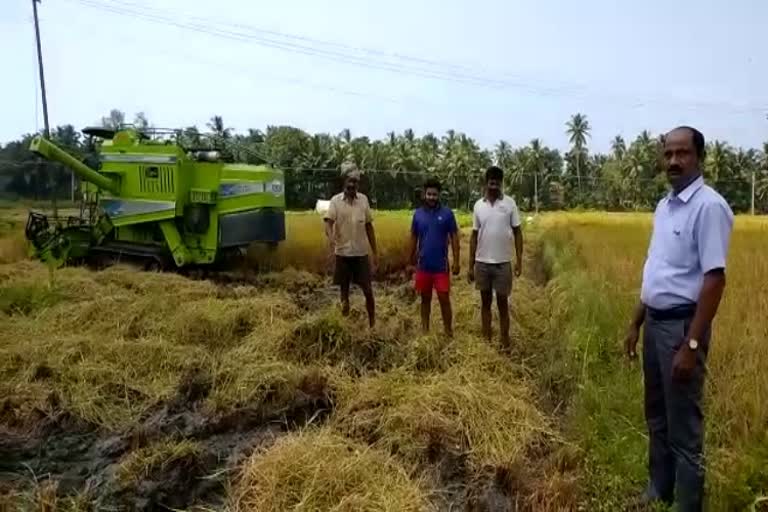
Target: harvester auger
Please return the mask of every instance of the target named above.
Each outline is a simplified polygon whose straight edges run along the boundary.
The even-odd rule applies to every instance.
[[[237,254],[242,254],[252,243],[265,243],[273,247],[285,239],[285,210],[284,177],[283,171],[269,166],[224,162],[220,152],[206,148],[183,148],[179,142],[178,131],[124,127],[118,130],[87,128],[83,130],[86,135],[102,139],[98,153],[98,162],[88,166],[39,135],[31,141],[30,150],[47,159],[61,163],[70,168],[82,180],[80,216],[50,218],[39,212],[30,212],[25,231],[33,256],[55,267],[92,261],[138,260],[147,268],[164,269],[209,268]]]

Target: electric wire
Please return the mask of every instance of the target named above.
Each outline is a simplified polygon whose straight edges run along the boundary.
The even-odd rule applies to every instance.
[[[321,44],[329,45],[348,50],[361,51],[374,55],[392,56],[380,50],[358,48],[336,43],[330,43],[305,37],[258,29],[241,24],[228,25],[243,29],[239,32],[228,28],[212,28],[210,20],[194,17],[190,18],[201,22],[179,21],[175,18],[152,12],[152,8],[145,8],[141,11],[131,8],[133,4],[111,0],[109,4],[98,3],[94,0],[67,0],[84,6],[98,9],[116,14],[173,26],[214,36],[258,44],[258,45],[354,65],[362,67],[418,76],[451,82],[485,87],[500,90],[512,88],[522,89],[531,93],[544,96],[557,96],[584,97],[575,93],[573,89],[535,86],[528,84],[468,73],[437,69],[430,70],[406,64],[367,59],[337,50],[324,50],[317,46]],[[740,107],[724,103],[682,101],[673,99],[663,100],[656,98],[632,101],[633,108],[650,103],[672,104],[689,108],[700,109],[720,108],[729,110],[734,113],[764,113],[768,107],[760,106],[748,106]],[[446,67],[445,63],[396,54],[398,58]],[[600,91],[599,96],[603,100],[625,101]],[[278,35],[287,40],[283,41],[270,36]],[[309,41],[310,45],[291,41]],[[467,69],[455,65],[454,69]]]

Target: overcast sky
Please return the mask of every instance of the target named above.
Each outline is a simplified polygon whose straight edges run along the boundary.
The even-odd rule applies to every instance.
[[[384,137],[388,131],[412,128],[419,136],[429,131],[442,135],[448,129],[466,132],[488,148],[502,138],[517,146],[537,136],[550,146],[566,148],[565,122],[573,112],[586,113],[592,127],[591,149],[605,151],[616,133],[631,141],[644,128],[655,135],[678,124],[691,124],[703,130],[708,139],[722,138],[735,145],[758,147],[768,136],[768,0],[646,0],[639,2],[608,0],[390,0],[386,2],[357,0],[216,0],[43,0],[39,7],[51,126],[72,122],[78,130],[95,123],[112,108],[124,110],[129,118],[143,110],[154,125],[164,127],[203,126],[214,113],[223,116],[226,125],[238,131],[286,123],[311,131],[338,132],[348,126],[354,136]],[[0,142],[43,127],[30,0],[0,0],[0,49],[4,72],[0,100]]]

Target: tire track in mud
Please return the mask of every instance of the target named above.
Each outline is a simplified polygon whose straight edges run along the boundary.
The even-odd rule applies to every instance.
[[[119,431],[108,431],[81,419],[64,409],[56,393],[50,393],[45,410],[36,408],[30,412],[25,411],[23,398],[9,397],[0,402],[0,510],[16,510],[21,502],[33,508],[50,499],[40,494],[52,492],[58,499],[77,495],[79,510],[168,510],[198,506],[222,506],[226,499],[226,487],[239,465],[256,450],[267,448],[281,436],[311,424],[323,424],[333,411],[334,394],[325,375],[308,367],[290,397],[270,395],[269,391],[259,404],[217,412],[207,411],[202,404],[215,384],[205,370],[192,370],[182,377],[172,398],[151,408],[136,424]],[[286,291],[301,311],[308,313],[328,306],[338,295],[322,276],[299,273],[292,277],[246,273],[217,273],[200,279],[216,283],[218,298],[238,297],[246,287],[256,293],[266,290]],[[125,460],[157,445],[170,447],[175,443],[193,443],[198,449],[180,455],[172,454],[147,466],[137,478],[127,481],[121,474]],[[34,373],[33,380],[45,380],[53,376],[49,367],[41,366]]]
[[[32,429],[0,427],[0,505],[3,492],[22,487],[32,479],[45,478],[56,483],[56,492],[60,495],[80,494],[91,510],[166,510],[223,504],[228,473],[255,449],[267,446],[284,433],[302,427],[310,421],[323,423],[332,409],[332,394],[322,376],[308,377],[300,384],[291,403],[278,408],[256,406],[238,409],[214,416],[204,413],[198,406],[212,388],[208,376],[200,372],[190,372],[182,381],[174,398],[155,407],[136,425],[122,432],[106,432],[65,412],[49,415],[39,412],[40,419]],[[151,447],[156,443],[178,442],[182,440],[195,443],[201,449],[176,457],[167,457],[145,470],[137,481],[125,482],[121,475],[121,462],[127,454]],[[3,409],[12,407],[6,399]]]

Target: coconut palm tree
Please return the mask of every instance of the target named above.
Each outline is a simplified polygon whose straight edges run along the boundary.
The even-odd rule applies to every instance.
[[[768,203],[768,141],[763,144],[761,160],[758,171],[755,178],[755,192],[756,198],[762,202],[764,201]]]
[[[763,143],[762,155],[759,170],[759,177],[756,186],[758,192],[758,196],[762,199],[768,199],[768,142]]]
[[[528,167],[534,175],[534,199],[535,211],[538,215],[539,209],[539,180],[543,178],[544,168],[544,151],[541,145],[540,139],[536,138],[530,142],[530,147],[528,153]]]
[[[621,135],[616,135],[611,142],[611,146],[613,153],[614,159],[621,161],[626,153],[626,143]]]
[[[416,147],[417,159],[419,166],[423,172],[433,175],[440,175],[442,170],[440,163],[441,156],[440,153],[440,141],[432,133],[428,133],[416,142]]]
[[[710,180],[715,183],[723,179],[727,179],[731,173],[730,149],[725,141],[715,140],[708,152],[705,164],[705,169]]]
[[[577,175],[577,179],[579,190],[581,190],[581,164],[584,157],[587,137],[589,137],[591,128],[586,116],[580,113],[573,115],[571,119],[566,123],[567,128],[566,132],[569,136],[569,140],[573,147],[572,151],[574,156]]]
[[[222,116],[214,115],[206,125],[214,132],[214,135],[222,139],[227,139],[231,137],[232,128],[225,128]]]
[[[494,153],[494,158],[495,164],[503,168],[507,168],[512,157],[513,152],[509,143],[501,139],[497,145],[496,145]]]

